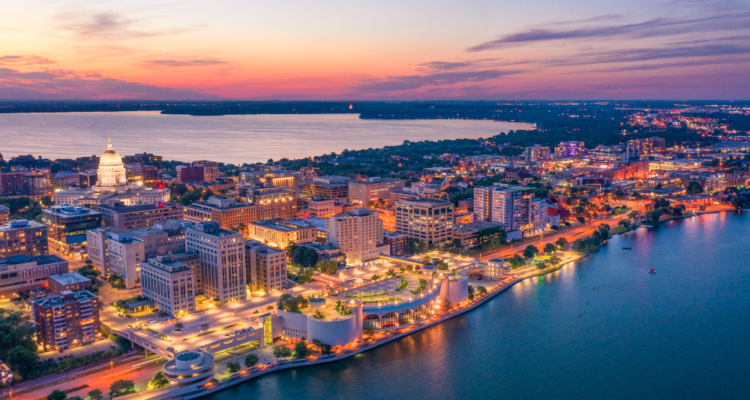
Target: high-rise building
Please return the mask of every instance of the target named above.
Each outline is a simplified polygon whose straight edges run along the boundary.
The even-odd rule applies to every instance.
[[[103,275],[118,275],[123,281],[125,288],[130,289],[140,285],[140,262],[146,259],[143,241],[133,237],[132,233],[118,228],[112,228],[106,231],[106,266],[107,270],[102,270]]]
[[[282,219],[291,219],[297,217],[297,203],[294,192],[287,190],[274,187],[270,187],[256,190],[253,196],[253,203],[256,207],[257,213],[256,220]]]
[[[351,180],[348,184],[348,196],[349,202],[366,206],[368,205],[370,201],[376,202],[381,199],[384,201],[390,201],[390,193],[404,188],[405,181],[398,179],[392,179],[376,177],[371,177],[365,181]]]
[[[90,343],[101,338],[99,318],[98,297],[90,292],[84,290],[79,292],[63,291],[61,295],[34,300],[32,304],[33,319],[36,327],[37,341],[47,351],[67,349]]]
[[[580,141],[566,141],[560,143],[555,149],[555,157],[559,158],[574,157],[585,154],[586,149],[584,142]]]
[[[82,251],[86,244],[86,231],[100,227],[101,225],[102,216],[100,212],[83,207],[73,207],[65,204],[59,206],[55,206],[42,210],[42,221],[48,228],[48,236],[49,244],[62,251],[73,253],[78,253]]]
[[[157,222],[172,219],[181,219],[183,215],[183,206],[177,203],[140,204],[127,206],[118,201],[111,204],[101,204],[94,207],[102,214],[102,225],[116,227],[124,229],[135,229],[152,227]]]
[[[23,184],[22,175],[26,173],[22,171],[13,171],[9,172],[0,172],[0,195],[8,196],[11,195],[23,195]]]
[[[22,176],[23,194],[27,196],[38,198],[51,195],[53,191],[54,183],[54,176],[49,173],[24,173]]]
[[[202,280],[203,294],[219,306],[247,299],[245,287],[246,283],[246,273],[244,239],[241,233],[222,229],[218,223],[212,221],[198,223],[187,230],[186,235],[187,250],[198,254],[202,262]]]
[[[331,198],[325,198],[317,196],[308,201],[308,215],[323,218],[327,218],[331,216],[335,215],[335,199]]]
[[[332,176],[319,176],[303,181],[304,191],[310,195],[331,198],[348,198],[348,183],[350,179],[348,177]]]
[[[222,176],[222,173],[220,172],[218,162],[211,161],[205,160],[196,160],[193,164],[199,164],[203,166],[204,179],[202,180],[205,182],[211,182],[215,181]]]
[[[177,183],[198,182],[205,182],[205,177],[204,166],[201,164],[194,164],[188,163],[180,166],[175,167],[176,173],[176,179]]]
[[[390,255],[399,256],[406,254],[408,251],[408,238],[405,234],[388,230],[384,230],[384,242],[390,246]]]
[[[140,262],[142,294],[157,305],[161,311],[174,316],[186,315],[195,312],[195,297],[197,293],[195,282],[195,270],[185,262],[180,260],[180,255],[163,255]]]
[[[515,231],[521,231],[527,236],[542,232],[546,227],[546,218],[541,218],[542,208],[546,211],[546,202],[542,205],[535,203],[543,201],[535,199],[534,188],[530,187],[503,185],[496,186],[475,188],[475,196],[474,209],[476,221],[492,222],[499,223],[504,231],[508,232]]]
[[[359,208],[351,211],[339,214],[328,218],[327,224],[326,235],[328,242],[340,248],[342,252],[346,254],[347,264],[352,265],[358,265],[376,258],[381,254],[382,248],[379,248],[383,241],[383,225],[379,218],[377,211],[364,208]]]
[[[269,293],[286,289],[287,271],[286,261],[288,252],[278,249],[271,248],[258,241],[252,240],[245,241],[245,251],[247,286],[253,291],[261,291]]]
[[[411,200],[401,200],[396,203],[396,232],[402,233],[406,235],[410,238],[415,238],[425,242],[428,246],[433,245],[439,245],[452,241],[454,225],[453,206],[452,202],[430,199],[413,199]]]
[[[247,203],[239,203],[232,198],[224,196],[212,196],[206,201],[193,203],[184,207],[184,212],[183,216],[185,220],[197,223],[209,221],[217,222],[223,228],[228,228],[246,225],[259,219],[256,205]]]
[[[68,261],[54,255],[41,255],[32,257],[23,255],[8,257],[0,257],[0,295],[6,298],[10,298],[12,294],[22,291],[27,292],[31,290],[47,286],[47,278],[51,275],[59,274],[68,272]]]
[[[524,150],[523,156],[525,161],[532,163],[548,160],[551,158],[551,152],[549,147],[537,145],[536,143],[534,146],[528,147]]]
[[[33,256],[43,255],[48,253],[48,237],[47,226],[34,221],[20,220],[15,220],[0,225],[0,257],[8,257],[20,255]]]

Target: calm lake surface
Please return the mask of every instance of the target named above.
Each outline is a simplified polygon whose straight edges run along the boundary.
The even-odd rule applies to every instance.
[[[257,399],[705,399],[737,399],[750,397],[750,380],[748,376],[750,313],[750,215],[713,214],[667,224],[650,230],[643,229],[613,238],[598,253],[539,280],[522,282],[474,311],[408,337],[338,363],[281,372],[206,397],[211,400]],[[658,271],[653,275],[646,273],[651,267]]]
[[[299,158],[349,150],[373,148],[400,144],[405,140],[411,141],[490,137],[510,130],[533,129],[534,124],[507,122],[460,120],[364,120],[353,114],[325,115],[259,115],[213,116],[162,115],[157,112],[119,112],[115,113],[56,113],[0,114],[0,151],[6,159],[21,154],[41,155],[47,158],[73,158],[90,155],[100,155],[106,148],[106,140],[111,137],[115,148],[122,156],[145,152],[162,155],[165,160],[191,161],[205,159],[228,163],[248,163],[285,158]]]

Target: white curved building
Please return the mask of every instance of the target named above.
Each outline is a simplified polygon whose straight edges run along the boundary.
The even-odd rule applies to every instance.
[[[345,346],[350,343],[362,340],[362,305],[357,301],[351,301],[344,304],[352,314],[348,315],[339,314],[335,309],[336,298],[321,302],[310,302],[311,308],[301,313],[289,312],[278,308],[278,313],[282,321],[282,335],[292,339],[304,339],[310,342],[317,340],[331,346]],[[314,317],[311,311],[320,311],[325,318]]]
[[[440,287],[440,299],[445,298],[453,304],[457,304],[462,303],[468,300],[468,276],[465,274],[456,274],[444,273],[438,278],[442,283]]]
[[[164,373],[169,381],[183,385],[193,385],[198,386],[211,380],[214,375],[214,356],[208,352],[197,350],[199,351],[185,351],[175,354],[174,358],[168,361],[163,368]]]
[[[106,150],[100,158],[97,174],[97,184],[89,189],[72,188],[55,192],[55,201],[56,205],[67,204],[72,206],[106,204],[118,201],[125,205],[146,204],[155,204],[168,201],[170,197],[170,190],[166,188],[160,189],[145,188],[135,184],[128,184],[124,164],[120,155],[114,149],[110,139]]]

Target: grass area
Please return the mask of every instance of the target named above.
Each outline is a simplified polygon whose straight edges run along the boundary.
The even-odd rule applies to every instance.
[[[617,226],[611,229],[610,230],[610,235],[615,235],[627,232],[629,230],[623,226]]]
[[[408,281],[404,278],[402,276],[402,279],[399,285],[395,290],[397,292],[399,292],[405,289],[408,285]]]
[[[417,289],[410,291],[413,295],[417,295],[425,289],[427,285],[427,281],[424,279],[420,278],[419,281],[419,285]]]
[[[363,301],[362,304],[374,304],[383,302],[394,301],[399,301],[403,299],[399,297],[388,297],[388,298],[376,300],[371,300]]]
[[[239,324],[235,323],[225,327],[216,329],[191,336],[187,338],[183,339],[183,341],[187,341],[196,338],[213,333],[223,331],[238,325]]]
[[[351,295],[347,295],[344,297],[349,298],[354,298],[358,299],[367,298],[378,297],[383,296],[388,294],[387,292],[383,290],[379,290],[378,292],[372,292],[363,294],[362,292],[357,293],[359,294]]]

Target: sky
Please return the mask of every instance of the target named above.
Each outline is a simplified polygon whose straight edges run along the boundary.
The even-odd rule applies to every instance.
[[[605,99],[750,100],[750,0],[499,0],[368,0],[333,1],[329,0],[105,0],[15,0],[4,2],[0,14],[0,99],[285,100],[471,100]]]

